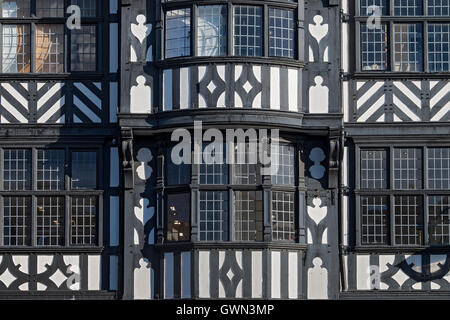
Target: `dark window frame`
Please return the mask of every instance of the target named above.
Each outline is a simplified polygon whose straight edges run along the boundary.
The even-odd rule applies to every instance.
[[[51,146],[38,144],[2,145],[0,147],[0,236],[0,247],[10,248],[14,250],[19,248],[38,249],[46,248],[53,249],[97,248],[103,246],[103,211],[104,183],[100,169],[100,164],[103,162],[101,146],[94,144],[88,146],[76,145],[70,145],[61,143],[57,143]],[[31,244],[22,246],[4,246],[4,197],[30,197],[32,205],[31,214]],[[36,219],[37,213],[37,197],[64,197],[64,232],[62,245],[37,245],[37,223]],[[72,244],[72,198],[87,196],[97,197],[96,228],[95,243],[89,244]],[[31,189],[22,191],[10,190],[5,190],[3,183],[3,172],[4,150],[10,149],[25,150],[23,149],[31,150]],[[55,149],[64,150],[64,190],[37,190],[37,156],[38,150],[57,150]],[[71,153],[74,151],[87,151],[96,152],[97,182],[97,189],[72,190],[71,185]]]

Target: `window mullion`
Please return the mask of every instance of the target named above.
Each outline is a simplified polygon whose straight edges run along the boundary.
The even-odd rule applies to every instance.
[[[263,8],[263,17],[262,22],[263,24],[264,36],[262,40],[263,50],[263,56],[268,58],[269,54],[269,8],[267,4],[265,4]]]
[[[395,40],[394,33],[394,22],[390,20],[389,24],[388,37],[387,42],[388,40],[389,52],[388,56],[389,62],[389,66],[387,66],[387,70],[394,71],[395,61],[395,49],[394,38]]]
[[[425,245],[429,245],[429,238],[428,229],[429,219],[428,202],[428,198],[426,193],[424,191],[423,198],[423,228],[424,238],[423,240]],[[422,173],[423,179],[423,188],[424,190],[428,190],[428,149],[425,145],[423,148],[423,167],[423,175]]]
[[[395,221],[395,201],[394,196],[391,192],[390,198],[389,209],[389,215],[390,237],[390,243],[391,245],[395,245],[395,225],[394,227]],[[389,154],[388,152],[389,160],[389,187],[391,190],[395,189],[394,182],[394,148],[391,146],[389,149]]]
[[[429,22],[425,21],[423,23],[423,43],[422,41],[423,47],[423,61],[424,65],[423,67],[423,71],[428,72],[430,72],[429,67],[429,57],[428,38],[428,23]]]
[[[30,69],[31,73],[35,73],[36,71],[36,33],[37,29],[36,24],[35,22],[32,22],[30,28],[30,40],[31,54]]]
[[[231,3],[232,2],[229,2],[227,8],[227,54],[230,56],[234,55],[233,48],[233,7]]]
[[[197,48],[197,24],[198,10],[198,6],[194,3],[191,8],[191,40],[191,56],[197,56],[198,53]]]
[[[70,149],[67,146],[65,149],[65,189],[66,193],[65,198],[65,212],[64,216],[65,226],[65,240],[64,242],[66,247],[70,246],[70,242],[71,214],[70,212],[71,208],[71,197],[67,193],[67,191],[71,190],[71,182],[70,178],[71,168],[71,163],[72,157]]]

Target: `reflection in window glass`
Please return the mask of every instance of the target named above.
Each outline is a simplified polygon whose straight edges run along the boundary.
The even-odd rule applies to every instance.
[[[191,180],[191,165],[183,163],[179,164],[175,164],[172,160],[172,149],[174,149],[169,147],[167,155],[167,175],[166,173],[167,184],[170,185],[189,184]],[[183,150],[181,150],[180,158],[184,157],[183,156]]]
[[[422,24],[394,24],[394,71],[401,71],[405,72],[416,71],[422,71]]]
[[[362,16],[372,15],[376,12],[377,8],[380,8],[382,15],[387,15],[387,9],[388,7],[386,1],[388,0],[360,0],[360,11]]]
[[[450,1],[448,0],[428,0],[428,15],[433,16],[450,16]]]
[[[167,194],[167,217],[166,221],[167,225],[167,230],[166,237],[167,241],[190,241],[190,193],[180,193],[178,194]]]
[[[394,0],[394,15],[397,16],[413,16],[422,15],[423,8],[422,5],[422,0]]]
[[[228,184],[228,167],[226,163],[226,145],[223,145],[222,150],[215,149],[214,151],[213,146],[215,145],[207,143],[203,145],[202,163],[200,165],[200,184]],[[208,153],[216,159],[216,163],[206,164],[203,156]]]
[[[290,10],[284,10],[280,9],[270,8],[269,11],[269,52],[270,56],[274,56],[290,58],[294,58],[294,11]]]
[[[80,7],[81,11],[81,16],[84,17],[95,17],[96,15],[96,8],[97,0],[71,0],[71,4],[73,5],[77,5]]]
[[[234,232],[236,241],[263,241],[263,210],[262,191],[235,191],[234,208],[235,215],[234,218]]]
[[[388,216],[389,212],[388,207],[388,196],[365,196],[361,198],[361,244],[388,244]]]
[[[430,72],[450,71],[450,24],[438,23],[428,23],[428,45],[429,55],[428,59]]]
[[[275,241],[295,241],[295,225],[294,202],[294,192],[284,192],[272,191],[272,239]]]
[[[36,26],[36,72],[45,73],[60,73],[64,72],[64,25],[50,24],[42,24]]]
[[[63,17],[64,15],[64,0],[36,0],[36,16],[39,17]]]
[[[362,56],[361,61],[363,70],[374,70],[372,71],[387,70],[387,36],[388,38],[387,25],[382,23],[381,28],[369,29],[367,25],[361,24],[361,50]]]
[[[71,30],[71,71],[96,71],[96,42],[97,33],[96,26],[88,26],[84,25],[79,29],[75,29]]]
[[[65,208],[64,197],[37,197],[37,212],[36,216],[37,226],[37,245],[42,246],[60,246],[64,245],[64,216]]]
[[[200,241],[228,241],[228,191],[200,191],[200,208],[199,212],[200,216],[199,222],[200,226]]]
[[[97,167],[96,152],[72,152],[72,189],[97,189]]]
[[[183,56],[190,56],[190,11],[189,7],[184,9],[180,9],[168,11],[166,14],[166,32],[165,53],[165,57],[168,58]]]
[[[232,169],[233,175],[232,179],[234,184],[239,184],[250,185],[259,184],[261,181],[261,173],[260,166],[252,160],[257,160],[258,155],[250,155],[250,143],[246,142],[248,143],[242,144],[246,147],[238,147],[239,143],[235,145],[235,162]],[[242,157],[243,161],[239,161],[240,157]],[[254,156],[254,159],[251,157]]]
[[[197,24],[198,40],[198,56],[214,56],[225,55],[227,51],[227,9],[225,5],[215,5],[211,6],[198,6],[198,20]]]
[[[278,154],[272,156],[279,158],[278,159],[278,164],[277,171],[272,177],[272,183],[280,185],[295,185],[295,179],[294,168],[295,170],[294,162],[295,148],[293,145],[279,144]]]
[[[395,196],[394,206],[395,222],[395,245],[423,245],[423,221],[423,201],[421,196]]]
[[[65,154],[64,150],[38,150],[37,163],[37,190],[64,190],[65,182],[64,184],[65,176],[64,170],[65,164]]]
[[[30,17],[30,0],[4,0],[1,5],[1,17],[6,18],[19,18]]]
[[[234,55],[239,56],[262,56],[262,8],[257,6],[234,6]]]
[[[30,48],[30,25],[2,25],[2,73],[30,73],[31,57]]]

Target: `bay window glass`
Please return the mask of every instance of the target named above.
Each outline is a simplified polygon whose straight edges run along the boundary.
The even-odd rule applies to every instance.
[[[190,241],[190,193],[175,193],[173,194],[167,194],[167,205],[166,228],[166,241]]]
[[[51,196],[47,197],[37,197],[36,217],[37,225],[37,245],[42,246],[61,246],[63,245],[65,229],[64,216],[65,201],[64,197]]]
[[[284,57],[289,58],[294,58],[294,11],[290,10],[286,10],[273,8],[269,8],[269,52],[270,56]]]
[[[272,175],[272,183],[280,185],[295,185],[295,167],[294,163],[295,155],[295,147],[292,145],[284,144],[280,144],[278,149],[278,153],[273,155],[273,156],[278,158],[277,162],[277,169],[276,173]]]
[[[71,188],[76,190],[77,189],[97,189],[97,156],[96,152],[82,151],[72,151],[72,178],[71,180],[72,184]]]
[[[190,54],[190,10],[188,7],[183,9],[179,9],[168,11],[167,10],[166,17],[165,57],[168,58],[184,56],[189,56]]]
[[[409,16],[422,15],[423,11],[422,2],[424,0],[394,0],[394,15],[399,16]]]
[[[450,71],[450,23],[428,23],[428,36],[429,66],[430,72],[446,71]]]
[[[288,241],[292,242],[295,241],[295,223],[294,200],[294,192],[274,191],[272,193],[272,240],[277,241]]]
[[[97,231],[97,197],[93,196],[81,196],[71,198],[71,245],[91,245],[96,243]]]
[[[200,241],[228,241],[228,191],[201,191],[200,196],[199,225]]]
[[[263,241],[263,210],[262,191],[234,191],[234,206],[235,210],[234,221],[234,237],[236,241]]]
[[[36,72],[41,73],[60,73],[64,72],[64,25],[56,24],[39,24],[36,28]]]
[[[262,56],[262,7],[254,6],[236,5],[234,8],[234,55],[239,56]]]
[[[360,0],[360,9],[361,15],[372,15],[376,13],[375,9],[381,11],[379,12],[383,15],[387,15],[388,9],[387,1],[390,1],[388,0]]]
[[[422,24],[394,24],[394,71],[412,72],[413,71],[422,71],[423,67],[422,60],[423,53],[422,42]]]
[[[31,244],[31,197],[13,197],[4,197],[4,215],[3,219],[4,229],[4,246],[25,246]]]
[[[428,15],[435,16],[450,16],[450,1],[446,0],[428,0]]]
[[[209,6],[198,6],[198,16],[197,27],[198,39],[197,43],[198,49],[197,55],[201,56],[215,56],[226,55],[227,51],[227,7],[224,5],[213,5]]]
[[[31,64],[30,39],[30,25],[20,25],[4,24],[2,27],[2,73],[29,73]]]
[[[30,0],[3,0],[1,4],[1,17],[6,18],[20,18],[29,17],[31,16],[30,11]]]
[[[363,196],[361,199],[361,244],[388,244],[389,235],[388,228],[388,219],[389,215],[388,206],[389,198],[386,196]]]
[[[97,30],[96,26],[92,25],[84,25],[79,29],[75,29],[71,30],[71,71],[96,71],[97,45]]]
[[[191,180],[191,165],[184,163],[179,164],[175,164],[172,158],[172,148],[169,148],[167,155],[167,172],[166,177],[168,185],[174,185],[189,184]],[[183,150],[181,150],[180,157],[183,157]]]
[[[228,166],[226,163],[226,145],[223,145],[222,150],[211,148],[212,144],[203,144],[203,150],[204,150],[203,154],[210,154],[216,159],[215,163],[205,163],[204,158],[200,166],[200,184],[228,184]]]
[[[31,154],[31,150],[27,149],[5,149],[3,155],[3,182],[4,190],[11,191],[22,191],[31,189],[31,169],[32,163]]]
[[[387,50],[388,46],[387,43],[388,31],[387,24],[381,24],[379,28],[370,29],[367,25],[361,25],[361,51],[362,57],[361,61],[363,70],[370,70],[374,71],[379,70],[387,70]]]
[[[36,16],[39,17],[63,17],[64,15],[64,0],[36,0]]]
[[[96,9],[97,4],[97,0],[70,0],[71,4],[79,6],[81,10],[81,16],[84,17],[95,17],[97,14],[97,7]]]

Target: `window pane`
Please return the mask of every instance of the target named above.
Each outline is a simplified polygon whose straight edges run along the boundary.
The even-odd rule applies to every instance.
[[[44,25],[37,25],[36,30],[36,72],[43,73],[60,73],[64,72],[64,26],[55,24],[46,24]]]
[[[394,71],[412,72],[413,71],[422,71],[423,67],[422,66],[422,24],[394,24]]]
[[[78,5],[80,8],[82,17],[95,17],[96,15],[96,8],[97,0],[71,0],[71,4],[74,5]]]
[[[263,241],[263,210],[262,191],[235,191],[234,208],[235,218],[234,216],[235,241]]]
[[[37,169],[37,190],[65,190],[65,185],[64,181],[65,177],[64,171],[65,163],[65,157],[64,150],[38,150]]]
[[[386,154],[386,150],[361,150],[361,189],[387,189],[387,173]]]
[[[4,176],[4,189],[8,191],[15,190],[31,190],[31,150],[27,149],[5,149],[4,152],[3,170]]]
[[[37,197],[37,213],[36,217],[37,225],[37,245],[41,245],[60,246],[64,245],[64,197]]]
[[[396,196],[394,204],[395,220],[395,244],[400,245],[423,245],[423,232],[424,228],[423,223],[423,205],[421,196]]]
[[[430,244],[445,245],[450,244],[450,215],[449,211],[450,203],[450,196],[437,195],[439,196],[429,196],[428,199],[429,221],[428,224],[429,240]]]
[[[389,214],[388,204],[389,198],[386,196],[365,196],[361,198],[361,244],[388,244],[388,212]]]
[[[370,29],[367,25],[361,24],[361,54],[362,70],[370,70],[374,71],[385,70],[387,69],[387,43],[388,43],[387,39],[388,35],[387,28],[387,24],[381,24],[380,28]]]
[[[228,241],[228,191],[200,191],[200,209],[199,211],[200,217],[199,221],[200,225],[200,241]]]
[[[272,191],[272,239],[275,241],[295,241],[295,226],[294,203],[294,193],[290,192],[278,192]]]
[[[429,52],[428,56],[429,60],[429,68],[431,72],[450,71],[450,24],[446,24],[430,23],[428,26],[428,46]]]
[[[202,158],[202,162],[200,165],[200,184],[228,184],[228,167],[226,163],[226,145],[224,144],[221,150],[213,150],[213,144],[203,144],[203,152],[202,156],[206,154],[213,156],[216,163],[206,164],[204,156]]]
[[[249,143],[241,144],[246,147],[236,147],[240,144],[238,142],[235,149],[235,161],[233,165],[233,184],[240,184],[249,185],[260,184],[261,180],[261,174],[260,169],[257,163],[252,160],[257,160],[257,155],[252,155],[256,158],[251,159],[249,148]],[[242,157],[242,161],[239,161],[240,157]]]
[[[270,8],[269,11],[269,52],[270,56],[284,57],[289,58],[294,58],[294,11],[290,10],[286,10]]]
[[[72,189],[97,189],[97,152],[72,152]]]
[[[190,193],[181,193],[179,194],[167,194],[167,230],[166,237],[167,241],[190,241]]]
[[[41,17],[64,17],[64,0],[36,0],[36,16],[40,18]]]
[[[97,197],[93,196],[86,196],[82,197],[72,197],[71,214],[71,245],[95,245],[97,240],[96,241],[97,232],[96,234],[97,218]]]
[[[169,148],[167,155],[167,171],[166,176],[167,180],[167,184],[170,185],[189,184],[191,180],[191,165],[183,163],[179,165],[173,163],[172,158],[172,149],[174,148]],[[180,157],[183,157],[183,152],[181,151]]]
[[[428,187],[431,189],[450,189],[450,148],[428,148]]]
[[[276,174],[272,175],[272,183],[280,185],[295,185],[295,176],[294,172],[295,168],[294,162],[295,154],[295,147],[292,145],[284,144],[280,144],[279,147],[278,154],[273,154],[274,157],[278,158],[278,168]]]
[[[29,17],[31,16],[30,11],[30,0],[4,0],[2,4],[2,13],[1,17],[6,18],[20,18]]]
[[[31,54],[30,49],[30,25],[2,25],[2,33],[2,71],[4,73],[29,73],[30,71]]]
[[[165,44],[166,48],[165,57],[169,58],[181,56],[190,56],[190,11],[189,7],[184,9],[180,9],[168,11],[166,14],[166,42]]]
[[[77,29],[71,30],[71,71],[96,71],[96,61],[97,31],[96,26],[81,26],[81,29]]]
[[[213,56],[226,55],[227,51],[227,9],[225,5],[216,5],[212,6],[198,6],[198,56]]]
[[[448,0],[428,0],[428,15],[433,16],[450,16],[450,1]]]
[[[31,245],[31,197],[4,197],[4,246],[18,246]]]
[[[234,55],[239,56],[262,56],[262,8],[255,6],[234,6]]]
[[[413,16],[422,15],[423,13],[422,0],[394,0],[394,15],[397,16]]]
[[[362,16],[373,15],[378,9],[376,8],[380,8],[382,15],[387,15],[388,10],[388,6],[386,2],[388,0],[360,0],[360,8],[361,14]]]
[[[395,148],[394,151],[394,183],[395,189],[422,189],[422,150],[418,148]]]

